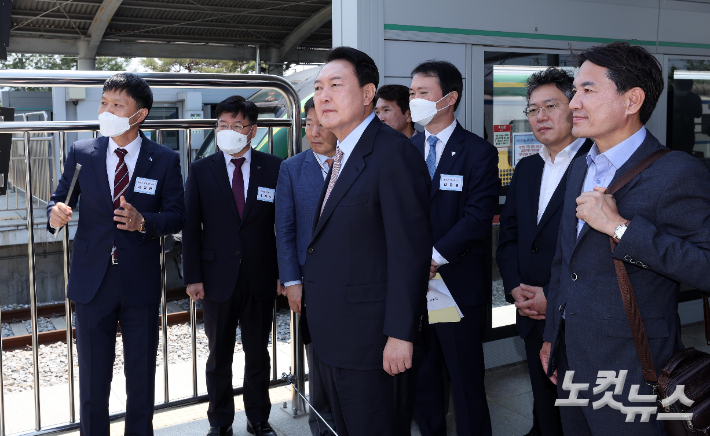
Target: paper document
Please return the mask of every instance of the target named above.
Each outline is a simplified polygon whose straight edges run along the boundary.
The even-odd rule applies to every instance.
[[[448,289],[441,278],[440,274],[438,274],[428,283],[427,303],[429,319],[429,324],[447,322],[459,322],[463,315]]]

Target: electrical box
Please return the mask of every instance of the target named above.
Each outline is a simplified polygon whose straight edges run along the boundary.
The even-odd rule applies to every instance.
[[[80,87],[70,87],[66,89],[66,101],[77,101],[86,99],[86,88]]]

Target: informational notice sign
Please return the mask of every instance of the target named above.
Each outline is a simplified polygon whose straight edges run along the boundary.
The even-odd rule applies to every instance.
[[[537,141],[532,132],[527,132],[523,133],[513,133],[513,166],[517,166],[518,162],[523,158],[538,153],[543,145]]]
[[[496,148],[501,149],[506,149],[510,146],[511,136],[511,125],[507,124],[505,125],[494,125],[494,144]]]

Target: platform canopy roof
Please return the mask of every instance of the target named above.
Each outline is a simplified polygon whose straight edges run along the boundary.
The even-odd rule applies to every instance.
[[[261,60],[266,62],[317,63],[323,62],[326,51],[332,44],[331,16],[333,4],[328,0],[13,0],[12,5],[11,30],[8,52],[73,55],[83,59],[93,59],[97,56],[220,59],[246,61],[255,60],[258,46]]]

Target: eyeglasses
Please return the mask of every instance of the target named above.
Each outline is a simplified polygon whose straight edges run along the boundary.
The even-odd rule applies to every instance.
[[[558,103],[554,103],[546,105],[539,108],[537,107],[528,107],[523,111],[528,118],[533,118],[537,116],[541,111],[547,115],[554,111],[558,105]]]
[[[254,124],[250,124],[244,125],[238,124],[230,125],[225,123],[221,123],[217,122],[215,126],[217,130],[225,130],[229,129],[233,130],[237,132],[241,132],[244,128],[252,126]]]

